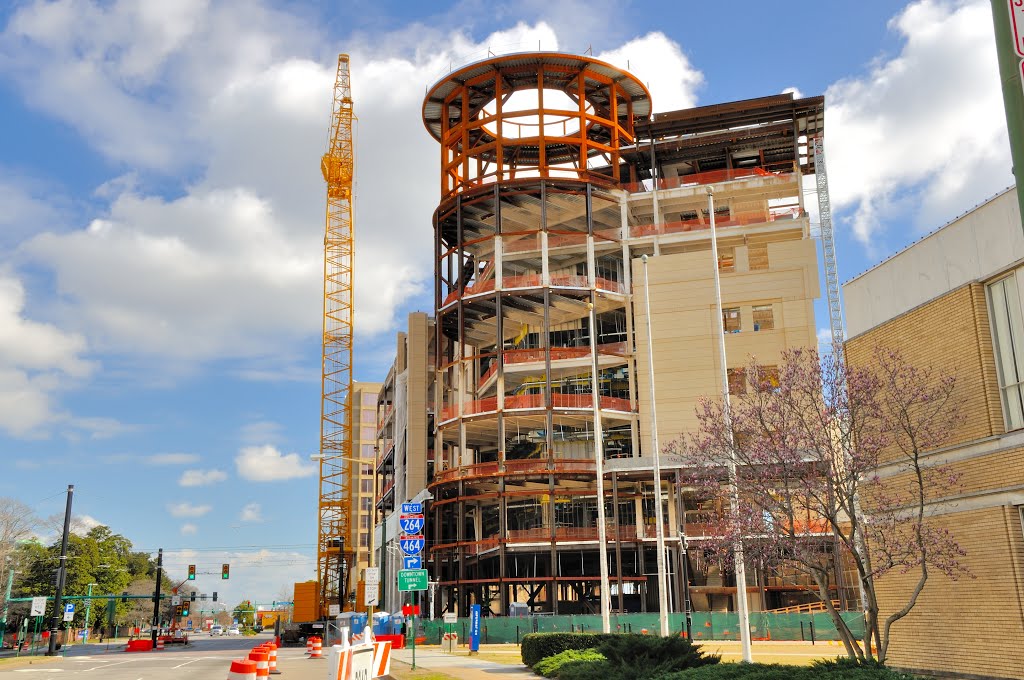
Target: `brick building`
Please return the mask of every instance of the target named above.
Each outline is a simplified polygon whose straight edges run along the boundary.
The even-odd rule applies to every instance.
[[[848,337],[846,356],[852,366],[868,362],[876,345],[900,350],[911,365],[931,367],[955,375],[964,422],[948,446],[927,454],[926,459],[949,465],[963,476],[961,494],[928,508],[937,522],[951,530],[967,553],[963,562],[974,576],[952,580],[933,570],[914,611],[894,626],[889,662],[902,668],[989,678],[1024,678],[1024,374],[1024,238],[1015,190],[1010,188],[844,285]],[[893,573],[880,580],[879,587],[883,617],[902,604],[917,575]],[[894,471],[884,465],[880,472],[883,478]]]

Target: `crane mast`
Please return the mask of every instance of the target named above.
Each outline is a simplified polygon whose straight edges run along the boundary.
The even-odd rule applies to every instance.
[[[353,546],[348,545],[353,510],[350,489],[353,477],[352,450],[353,274],[353,186],[354,164],[353,131],[354,116],[350,85],[349,55],[339,54],[327,151],[321,158],[321,169],[327,188],[324,248],[324,273],[320,463],[320,490],[318,512],[318,575],[321,616],[327,616],[330,603],[343,604],[352,565]]]

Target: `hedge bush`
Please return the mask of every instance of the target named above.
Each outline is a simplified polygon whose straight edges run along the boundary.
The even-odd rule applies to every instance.
[[[567,650],[576,650],[581,651],[596,648],[605,638],[614,637],[613,635],[586,633],[531,633],[524,636],[521,643],[521,655],[524,664],[532,668],[535,664],[545,658],[553,656]]]
[[[557,676],[560,680],[592,678],[598,677],[607,680],[647,678],[657,678],[679,670],[718,663],[720,657],[705,654],[689,640],[679,637],[662,637],[632,634],[544,633],[527,635],[523,639],[521,652],[524,663],[540,673],[539,664],[544,660],[567,651],[595,650],[608,659],[576,659],[559,666]]]
[[[901,673],[877,664],[862,664],[849,659],[840,659],[832,661],[819,661],[809,667],[802,667],[774,664],[758,664],[732,663],[706,666],[664,675],[658,680],[915,680],[914,676]]]
[[[555,655],[543,659],[535,664],[533,668],[534,672],[546,678],[561,678],[560,672],[566,665],[581,662],[605,661],[605,656],[594,650],[566,650]]]
[[[699,646],[684,638],[673,636],[665,638],[631,634],[610,636],[597,647],[598,651],[605,656],[612,667],[632,672],[634,678],[658,678],[673,672],[720,663],[720,657],[716,655],[707,655],[702,652]]]

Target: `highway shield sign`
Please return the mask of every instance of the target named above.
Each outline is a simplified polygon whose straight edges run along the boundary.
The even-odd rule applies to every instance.
[[[423,550],[425,543],[425,538],[421,535],[416,536],[407,536],[400,539],[400,544],[402,551],[406,555],[413,556],[419,554]]]

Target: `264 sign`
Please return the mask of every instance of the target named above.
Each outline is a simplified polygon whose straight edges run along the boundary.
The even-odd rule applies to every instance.
[[[419,516],[402,516],[399,521],[402,533],[410,535],[417,535],[421,533],[425,523],[425,518],[421,515]]]

